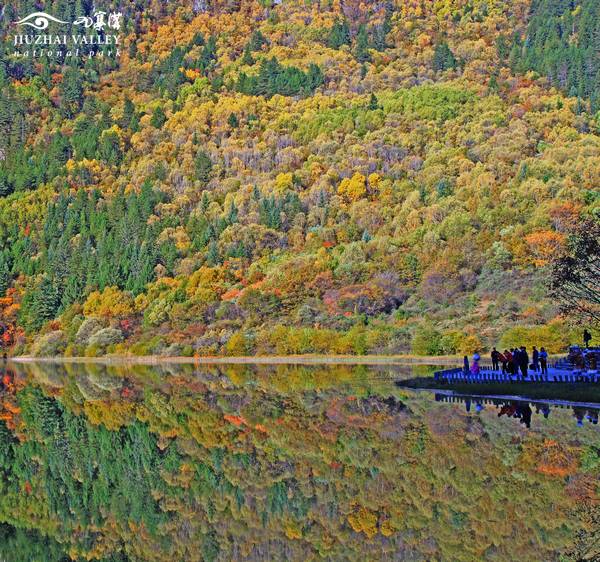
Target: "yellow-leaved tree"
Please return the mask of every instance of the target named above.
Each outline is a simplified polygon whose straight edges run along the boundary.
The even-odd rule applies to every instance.
[[[132,296],[127,292],[122,291],[114,287],[106,287],[102,292],[96,291],[92,292],[88,297],[83,307],[84,314],[89,317],[97,317],[110,319],[115,318],[124,318],[133,314],[134,310],[134,302]]]
[[[366,179],[364,175],[358,172],[357,172],[350,178],[344,178],[338,187],[338,194],[350,201],[356,201],[367,195]]]

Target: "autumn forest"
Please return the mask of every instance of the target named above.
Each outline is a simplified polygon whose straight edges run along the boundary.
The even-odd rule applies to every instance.
[[[583,220],[598,224],[600,209],[600,4],[594,0],[393,0],[363,3],[353,0],[248,0],[106,1],[102,9],[122,12],[120,55],[88,58],[14,55],[15,21],[39,9],[67,22],[94,11],[90,0],[10,0],[0,9],[0,328],[3,346],[15,354],[93,356],[108,354],[164,355],[341,354],[463,354],[497,345],[538,344],[558,354],[575,338],[574,324],[547,287],[552,263],[569,245]]]

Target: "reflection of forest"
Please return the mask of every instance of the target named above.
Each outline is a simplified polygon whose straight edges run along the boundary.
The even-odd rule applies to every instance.
[[[12,408],[10,424],[0,423],[0,520],[0,558],[35,560],[41,550],[48,561],[60,561],[67,553],[76,559],[166,561],[193,560],[390,560],[556,559],[560,550],[580,548],[575,542],[576,533],[593,531],[590,517],[574,516],[574,508],[597,500],[600,463],[596,428],[584,427],[574,439],[567,411],[552,413],[544,432],[503,426],[488,404],[478,417],[436,402],[430,394],[398,390],[386,371],[360,367],[259,367],[239,366],[212,368],[145,366],[111,369],[97,365],[28,365],[10,373],[1,401]]]

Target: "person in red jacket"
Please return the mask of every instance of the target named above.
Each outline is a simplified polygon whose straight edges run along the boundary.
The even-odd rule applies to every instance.
[[[502,374],[506,374],[507,370],[507,364],[508,360],[505,355],[506,351],[505,352],[505,353],[498,352],[498,361],[500,362],[501,366],[501,370]]]
[[[505,363],[503,364],[503,368],[510,374],[514,373],[513,372],[512,367],[513,361],[513,357],[512,353],[508,350],[505,350],[504,353]]]

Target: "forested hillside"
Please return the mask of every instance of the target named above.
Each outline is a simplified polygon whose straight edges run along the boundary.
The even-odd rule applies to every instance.
[[[464,353],[494,345],[537,344],[559,352],[574,335],[547,292],[548,262],[557,255],[582,217],[598,217],[600,162],[598,4],[593,0],[391,0],[387,2],[266,0],[252,1],[103,2],[102,10],[123,12],[119,57],[14,57],[15,21],[38,9],[70,23],[80,15],[92,16],[92,2],[45,1],[11,1],[1,9],[0,121],[0,331],[15,353],[94,355],[129,352],[138,354],[397,353]]]

